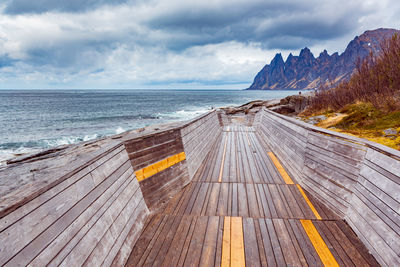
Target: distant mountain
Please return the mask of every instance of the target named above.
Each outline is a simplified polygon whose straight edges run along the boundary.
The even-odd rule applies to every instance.
[[[322,84],[335,84],[345,79],[348,79],[355,70],[356,63],[358,58],[364,59],[371,51],[375,54],[379,53],[380,49],[380,42],[392,36],[395,32],[400,33],[400,30],[379,28],[375,30],[365,32],[361,35],[354,38],[348,45],[345,51],[340,55],[336,52],[330,56],[325,49],[316,59],[307,47],[301,50],[299,56],[289,55],[285,62],[280,53],[276,54],[269,65],[265,65],[261,71],[257,74],[248,90],[281,90],[285,89],[292,90],[316,89]]]

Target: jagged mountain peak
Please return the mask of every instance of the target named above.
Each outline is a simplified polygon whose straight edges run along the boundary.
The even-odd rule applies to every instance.
[[[267,65],[258,73],[249,89],[256,90],[268,90],[291,89],[295,90],[312,89],[318,88],[323,82],[329,81],[329,84],[334,84],[349,78],[354,71],[358,58],[363,58],[371,52],[376,54],[380,52],[380,43],[384,40],[391,37],[395,32],[400,34],[400,30],[380,28],[375,30],[369,30],[360,35],[355,37],[348,45],[345,51],[341,55],[337,51],[330,56],[326,50],[322,51],[316,59],[308,47],[302,48],[298,56],[294,56],[291,52],[284,62],[281,53],[277,53],[269,65]]]

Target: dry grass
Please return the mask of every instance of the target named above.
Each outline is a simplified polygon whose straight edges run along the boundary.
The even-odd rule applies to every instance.
[[[371,103],[374,107],[387,113],[395,111],[400,111],[400,38],[396,33],[391,39],[384,41],[381,45],[381,52],[379,56],[375,57],[371,54],[362,61],[358,61],[356,71],[349,81],[341,83],[335,88],[329,90],[322,88],[316,93],[315,97],[311,100],[311,104],[303,114],[308,115],[324,112],[329,110],[337,111],[348,105],[358,101]]]
[[[381,53],[379,57],[374,57],[371,53],[363,62],[359,61],[355,72],[349,81],[341,83],[336,87],[328,90],[321,88],[312,99],[310,104],[306,111],[301,114],[304,116],[317,115],[324,114],[328,116],[327,120],[320,122],[318,126],[332,129],[336,131],[364,138],[396,149],[400,149],[400,135],[392,137],[383,135],[383,129],[393,128],[400,130],[400,36],[394,35],[391,39],[384,41],[381,45]],[[338,112],[345,114],[340,116],[331,116]]]

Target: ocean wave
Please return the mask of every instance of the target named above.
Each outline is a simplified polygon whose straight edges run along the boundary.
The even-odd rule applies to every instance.
[[[73,136],[64,136],[59,138],[49,139],[43,139],[35,141],[21,142],[6,143],[0,144],[0,166],[5,165],[7,160],[20,155],[30,153],[35,153],[46,149],[63,145],[73,144],[85,141],[87,141],[102,137],[101,135],[97,134],[90,135],[86,135],[81,137]]]
[[[124,115],[108,116],[104,116],[88,118],[78,118],[73,120],[75,121],[79,121],[84,122],[89,121],[93,122],[94,121],[100,122],[98,121],[119,121],[124,120],[128,121],[135,120],[155,120],[160,119],[160,116],[151,114],[139,114],[137,115]]]
[[[164,114],[158,113],[157,115],[164,119],[171,120],[188,120],[193,118],[197,116],[205,113],[209,111],[210,109],[203,108],[199,109],[193,108],[194,109],[189,108],[188,109],[184,109],[172,112],[166,113],[162,113]]]
[[[124,132],[127,131],[123,128],[119,126],[115,131],[115,134],[119,134]]]

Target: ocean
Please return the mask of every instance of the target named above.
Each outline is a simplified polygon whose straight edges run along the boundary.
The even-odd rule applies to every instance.
[[[154,124],[176,121],[188,120],[213,108],[229,106],[237,106],[253,100],[261,99],[265,100],[279,98],[298,93],[294,91],[253,91],[231,90],[0,90],[0,165],[5,164],[5,160],[24,153],[37,152],[44,149],[62,145],[80,142],[120,133]]]

